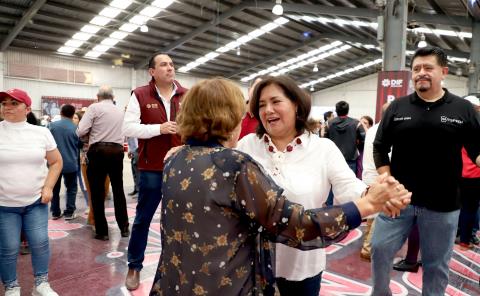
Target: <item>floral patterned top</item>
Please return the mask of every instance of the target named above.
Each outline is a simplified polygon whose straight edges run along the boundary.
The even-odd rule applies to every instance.
[[[268,242],[278,242],[303,250],[325,247],[344,238],[350,229],[358,226],[361,221],[360,214],[353,203],[323,209],[305,210],[301,205],[290,202],[282,195],[283,189],[277,186],[273,181],[251,157],[244,153],[223,147],[215,143],[195,143],[191,141],[167,161],[163,175],[163,190],[161,225],[162,251],[153,286],[150,295],[274,295],[274,245]]]

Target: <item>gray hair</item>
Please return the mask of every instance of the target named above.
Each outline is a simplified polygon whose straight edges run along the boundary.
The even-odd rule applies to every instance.
[[[99,100],[110,99],[114,100],[112,99],[114,98],[112,86],[104,85],[100,87],[97,94],[97,97]]]

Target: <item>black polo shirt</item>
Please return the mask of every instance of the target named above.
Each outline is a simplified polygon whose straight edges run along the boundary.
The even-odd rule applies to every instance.
[[[445,89],[445,93],[442,98],[432,103],[425,102],[415,93],[395,100],[385,112],[378,129],[374,143],[374,159],[377,168],[386,165],[390,165],[392,175],[413,193],[411,205],[422,206],[435,211],[446,212],[455,210],[460,207],[459,191],[459,181],[461,177],[462,167],[461,149],[464,145],[473,163],[480,152],[480,123],[476,112],[470,102],[452,94]],[[392,149],[391,161],[388,154]]]

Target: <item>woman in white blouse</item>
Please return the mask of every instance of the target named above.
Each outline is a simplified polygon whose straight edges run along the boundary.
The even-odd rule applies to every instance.
[[[247,135],[239,141],[237,148],[241,151],[246,152],[262,165],[279,186],[284,188],[286,197],[290,200],[301,204],[307,209],[322,207],[327,198],[331,185],[336,199],[336,204],[341,204],[359,198],[366,189],[366,185],[356,178],[354,174],[349,168],[340,151],[333,142],[328,139],[319,137],[311,132],[313,128],[308,125],[307,120],[311,107],[311,100],[308,94],[301,90],[293,80],[287,76],[278,76],[265,78],[256,86],[251,103],[251,111],[260,122],[256,134]],[[323,249],[304,251],[294,249],[277,243],[276,248],[276,269],[277,285],[281,295],[319,295],[321,275],[326,266],[326,255]]]
[[[53,195],[52,190],[62,169],[62,159],[53,137],[47,128],[28,124],[25,117],[31,110],[31,100],[27,93],[18,89],[12,89],[5,92],[0,92],[0,112],[4,119],[0,124],[0,188],[0,277],[5,289],[5,296],[20,296],[20,287],[17,280],[16,267],[19,246],[21,229],[25,232],[31,251],[34,280],[33,295],[50,296],[59,296],[51,288],[48,282],[48,268],[50,253],[48,238],[48,205]]]

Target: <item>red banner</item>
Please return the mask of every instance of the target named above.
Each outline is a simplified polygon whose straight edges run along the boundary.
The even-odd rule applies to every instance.
[[[87,107],[97,100],[92,99],[76,98],[63,97],[49,96],[41,96],[42,115],[48,115],[51,119],[55,116],[60,114],[60,109],[62,105],[69,104],[74,106],[76,110],[80,110],[83,107]]]
[[[395,99],[409,94],[413,92],[413,88],[411,85],[411,76],[410,71],[380,71],[378,74],[377,92],[376,113],[375,118],[375,122],[380,121],[381,117],[381,111],[382,107],[387,101],[391,101]]]

